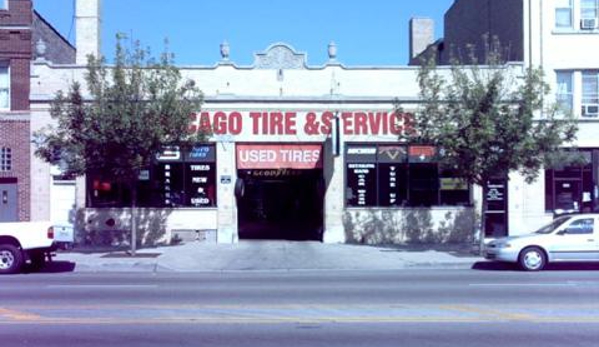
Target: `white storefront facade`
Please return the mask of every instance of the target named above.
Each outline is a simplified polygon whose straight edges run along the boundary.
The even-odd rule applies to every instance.
[[[209,128],[214,133],[209,144],[200,144],[188,153],[172,149],[162,155],[145,175],[148,182],[142,189],[150,193],[140,221],[145,230],[156,229],[162,240],[196,237],[227,243],[243,238],[263,238],[372,243],[418,241],[464,241],[472,236],[473,224],[472,194],[468,188],[455,183],[450,176],[444,177],[434,162],[434,148],[399,142],[400,135],[408,129],[412,111],[418,106],[415,80],[417,67],[382,68],[374,67],[348,68],[337,62],[332,50],[329,63],[318,67],[308,67],[305,54],[296,52],[290,45],[277,43],[256,55],[254,65],[247,67],[236,66],[223,55],[223,60],[213,67],[181,67],[184,76],[196,81],[206,96],[205,104],[192,118],[192,129]],[[97,182],[89,177],[78,181],[79,226],[89,231],[110,233],[128,229],[128,210],[102,200],[102,195],[115,197],[102,191],[111,189],[109,182]],[[66,82],[81,78],[84,68],[80,66],[56,66],[40,63],[35,65],[33,111],[38,127],[49,121],[48,111],[50,99],[55,90],[67,88]],[[34,159],[42,172],[46,165]],[[41,208],[47,202],[38,199]],[[402,112],[394,111],[401,104]]]
[[[334,45],[329,46],[329,61],[321,66],[310,66],[305,54],[284,43],[276,43],[255,55],[252,66],[239,66],[230,60],[228,45],[221,46],[222,60],[213,66],[180,66],[184,77],[194,79],[205,95],[205,104],[192,118],[192,128],[210,127],[214,133],[210,141],[187,150],[171,148],[160,155],[154,166],[140,176],[140,186],[143,193],[140,223],[146,243],[169,242],[180,239],[202,239],[223,243],[256,238],[372,243],[432,242],[470,242],[476,228],[475,207],[481,200],[480,188],[461,185],[452,172],[436,165],[436,149],[400,142],[400,135],[409,128],[410,117],[423,101],[418,100],[417,67],[348,67],[339,62]],[[596,207],[599,158],[599,124],[591,109],[597,98],[597,54],[599,35],[597,28],[581,27],[583,0],[566,1],[571,12],[561,10],[561,1],[528,1],[513,2],[523,21],[520,35],[523,61],[513,64],[514,71],[529,65],[542,66],[559,99],[570,104],[581,125],[576,147],[586,150],[589,166],[568,170],[543,170],[538,180],[529,185],[518,174],[512,174],[507,185],[498,185],[493,193],[506,213],[506,224],[488,232],[489,236],[527,232],[552,218],[553,210],[575,202],[580,207]],[[73,220],[86,237],[114,239],[130,228],[126,194],[112,184],[88,177],[78,179]],[[77,65],[61,66],[35,61],[32,69],[31,92],[32,132],[50,122],[49,106],[55,92],[82,78],[85,67],[80,57]],[[52,198],[49,166],[32,157],[32,219],[44,219],[49,215]],[[97,16],[82,16],[78,21],[78,33],[91,28],[85,37],[86,49],[97,52],[98,48],[88,42],[99,41],[96,29]],[[454,3],[453,13],[467,19],[468,0]],[[560,16],[564,13],[570,14],[570,28]]]

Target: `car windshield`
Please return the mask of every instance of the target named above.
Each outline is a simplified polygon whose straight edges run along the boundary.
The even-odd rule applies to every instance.
[[[565,216],[557,218],[550,223],[544,226],[535,232],[535,233],[540,234],[548,234],[554,231],[563,224],[570,219],[571,219],[571,216]]]

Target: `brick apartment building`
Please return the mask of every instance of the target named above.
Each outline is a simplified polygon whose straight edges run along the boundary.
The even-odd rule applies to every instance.
[[[32,218],[31,197],[35,195],[31,187],[31,137],[30,88],[31,64],[34,59],[48,60],[57,63],[74,63],[75,49],[35,11],[31,0],[1,0],[0,5],[0,221],[24,221]]]

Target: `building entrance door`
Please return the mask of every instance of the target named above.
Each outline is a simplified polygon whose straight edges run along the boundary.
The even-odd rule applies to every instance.
[[[321,145],[290,145],[237,145],[237,157],[238,181],[236,185],[236,193],[238,209],[238,233],[240,239],[322,240],[323,222],[324,190]]]
[[[17,189],[17,183],[0,183],[0,222],[13,222],[18,221],[18,214]]]

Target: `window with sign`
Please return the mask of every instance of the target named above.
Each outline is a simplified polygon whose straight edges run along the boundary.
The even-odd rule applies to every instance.
[[[346,175],[346,188],[345,195],[346,205],[350,207],[398,207],[448,205],[470,205],[470,190],[467,184],[458,179],[454,171],[441,168],[436,159],[436,151],[434,147],[428,146],[415,146],[384,144],[348,144],[345,149]]]
[[[545,208],[547,212],[563,211],[580,212],[596,211],[598,208],[598,191],[596,187],[599,186],[599,182],[595,178],[598,171],[599,157],[599,150],[595,149],[583,149],[571,152],[570,163],[566,163],[562,165],[556,164],[551,168],[545,170]]]
[[[199,144],[187,149],[182,149],[176,146],[166,147],[161,153],[157,155],[155,163],[147,169],[140,172],[137,185],[138,199],[138,207],[192,207],[199,208],[216,206],[216,161],[215,146]],[[128,207],[131,202],[131,192],[126,186],[108,178],[99,172],[87,174],[91,196],[89,200],[89,207]]]

